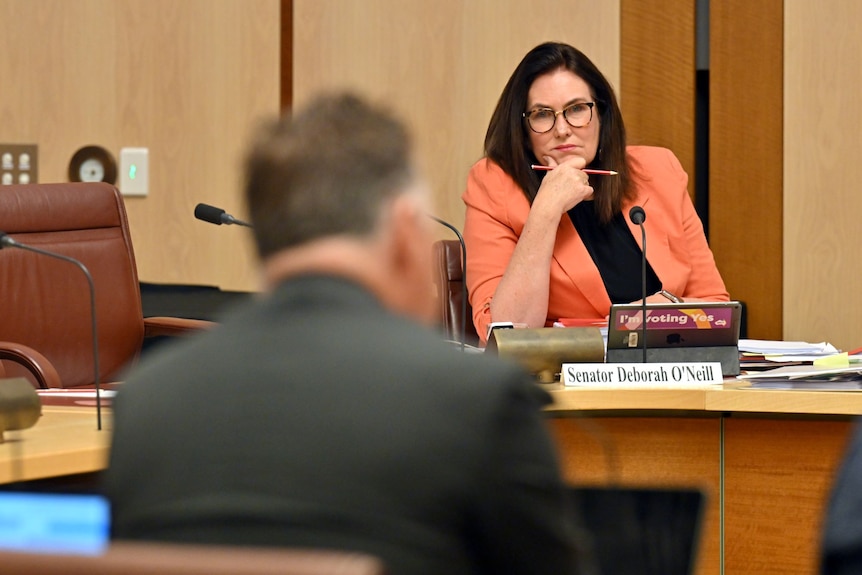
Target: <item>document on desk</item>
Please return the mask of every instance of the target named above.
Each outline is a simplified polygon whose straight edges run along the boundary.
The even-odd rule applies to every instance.
[[[813,343],[794,341],[757,340],[753,339],[740,339],[738,345],[740,353],[751,353],[766,356],[820,356],[838,353],[838,351],[832,344],[825,342]]]
[[[849,365],[837,367],[826,367],[818,365],[802,365],[784,366],[764,371],[739,375],[737,379],[751,382],[752,388],[789,389],[808,389],[840,391],[862,389],[862,364],[854,363]]]
[[[841,355],[834,346],[826,342],[814,343],[795,341],[787,341],[740,339],[738,344],[740,355],[740,367],[743,372],[750,372],[771,369],[780,365],[786,366],[829,362],[831,358],[836,358]],[[842,364],[847,365],[846,359]]]

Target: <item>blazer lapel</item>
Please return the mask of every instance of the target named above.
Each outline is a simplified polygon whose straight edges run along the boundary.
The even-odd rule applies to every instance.
[[[649,214],[647,210],[647,205],[649,202],[649,197],[644,195],[639,194],[634,200],[624,202],[622,208],[625,220],[638,246],[643,250],[641,229],[639,225],[633,223],[628,216],[630,209],[636,205],[639,205],[643,208],[647,215],[644,225],[645,229],[647,226],[646,221],[649,221]]]
[[[570,218],[566,215],[561,220],[557,235],[557,244],[560,248],[555,256],[555,260],[572,282],[573,288],[579,290],[587,301],[596,309],[598,315],[603,316],[607,315],[611,303],[600,274],[581,238],[576,232]],[[643,249],[640,226],[632,223],[628,216],[629,209],[636,205],[641,205],[646,211],[649,200],[648,194],[638,193],[634,200],[625,202],[622,207],[626,222],[638,246]]]
[[[646,256],[649,263],[661,282],[663,288],[675,292],[679,290],[673,281],[673,272],[677,265],[671,253],[667,240],[666,234],[662,233],[665,224],[662,220],[663,214],[655,212],[650,220],[649,203],[649,195],[641,193],[633,201],[624,203],[623,210],[627,224],[638,246],[643,251],[642,233],[639,226],[631,222],[627,215],[629,210],[636,205],[643,207],[647,215],[644,225],[648,243]]]
[[[564,214],[558,227],[554,259],[569,279],[573,289],[579,291],[588,302],[595,308],[597,316],[602,317],[607,315],[611,303],[599,272],[580,237],[577,233],[568,214]]]

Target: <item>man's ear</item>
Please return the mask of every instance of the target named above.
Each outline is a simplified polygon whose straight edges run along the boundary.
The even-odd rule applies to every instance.
[[[419,213],[418,203],[408,194],[401,194],[392,201],[390,216],[390,223],[392,258],[392,263],[399,269],[403,267],[412,265],[413,250],[421,231],[417,225]]]
[[[423,322],[431,322],[434,314],[433,283],[431,265],[431,237],[428,230],[429,222],[420,195],[405,192],[393,200],[390,213],[390,227],[389,262],[392,279],[400,284],[393,295],[396,307],[401,311]]]

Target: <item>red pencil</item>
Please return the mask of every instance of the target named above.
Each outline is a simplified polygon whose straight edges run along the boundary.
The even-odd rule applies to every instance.
[[[592,169],[587,168],[582,170],[584,173],[592,175],[618,175],[618,172],[610,170]],[[539,165],[534,164],[530,166],[533,170],[542,171],[549,171],[555,169],[551,166]]]

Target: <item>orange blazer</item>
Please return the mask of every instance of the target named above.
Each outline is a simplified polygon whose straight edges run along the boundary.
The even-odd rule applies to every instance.
[[[641,205],[646,212],[647,258],[665,289],[679,296],[727,301],[729,296],[703,232],[703,227],[687,191],[688,177],[675,155],[667,148],[630,146],[627,151],[633,165],[632,180],[636,193],[634,201],[625,203],[621,208],[625,215],[633,205]],[[464,236],[467,249],[466,277],[474,321],[479,335],[484,339],[490,319],[490,304],[524,227],[530,208],[529,202],[519,187],[497,164],[484,157],[471,168],[462,198],[466,205]],[[560,219],[550,272],[548,323],[560,318],[605,318],[608,314],[611,303],[598,270],[569,217],[565,215]],[[638,245],[642,248],[640,227],[625,218]]]

